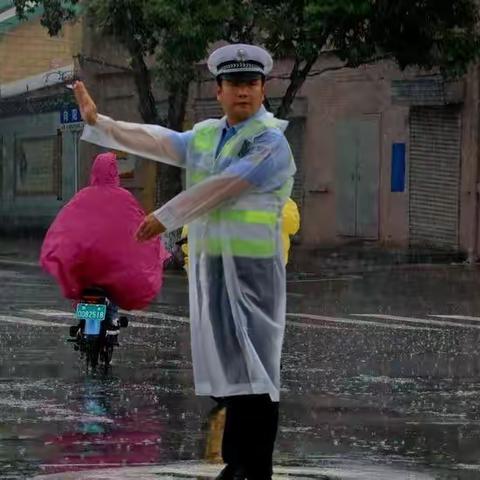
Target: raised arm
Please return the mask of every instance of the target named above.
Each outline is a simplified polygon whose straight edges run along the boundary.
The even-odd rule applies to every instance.
[[[181,167],[185,165],[186,148],[189,133],[181,133],[156,125],[147,125],[113,120],[109,117],[98,114],[97,109],[83,82],[76,82],[74,86],[74,92],[82,117],[87,124],[82,135],[82,140],[108,148],[125,151],[139,156]]]

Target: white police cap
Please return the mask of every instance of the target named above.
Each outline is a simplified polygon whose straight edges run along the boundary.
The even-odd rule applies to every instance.
[[[232,44],[220,48],[214,51],[210,56],[208,60],[208,67],[211,73],[216,77],[220,75],[257,73],[266,76],[272,70],[273,62],[271,55],[267,51],[260,47],[246,44]]]

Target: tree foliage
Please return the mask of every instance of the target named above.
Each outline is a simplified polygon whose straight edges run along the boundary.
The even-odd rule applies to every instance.
[[[147,58],[154,54],[156,59],[155,74],[164,84],[168,93],[168,111],[167,126],[178,130],[182,128],[190,83],[195,79],[196,64],[206,57],[209,46],[216,40],[262,43],[277,59],[284,58],[291,60],[291,68],[277,116],[287,117],[296,96],[309,75],[318,73],[311,70],[321,56],[335,56],[343,62],[343,66],[352,68],[384,58],[393,59],[402,69],[412,65],[427,69],[437,68],[446,76],[462,75],[472,61],[477,60],[480,51],[479,16],[476,0],[217,0],[213,2],[209,0],[84,0],[82,4],[95,27],[115,38],[128,50],[140,101],[139,109],[144,121],[152,123],[160,121],[152,91],[151,69],[147,67]],[[43,6],[42,23],[52,35],[57,35],[63,24],[82,14],[79,0],[14,0],[18,15],[23,18],[36,7]],[[171,167],[162,167],[165,180],[163,191],[166,199],[180,188],[178,173],[172,173]]]

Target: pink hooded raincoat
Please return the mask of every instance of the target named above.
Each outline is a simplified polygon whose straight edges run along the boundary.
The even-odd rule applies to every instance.
[[[148,305],[160,290],[163,278],[163,263],[170,256],[158,238],[145,243],[138,243],[135,238],[135,232],[146,214],[131,193],[121,187],[116,157],[113,152],[97,155],[91,172],[90,185],[78,192],[60,212],[49,229],[42,247],[40,260],[42,268],[57,280],[65,297],[78,301],[84,288],[91,286],[99,286],[105,288],[113,302],[125,309],[141,309]]]

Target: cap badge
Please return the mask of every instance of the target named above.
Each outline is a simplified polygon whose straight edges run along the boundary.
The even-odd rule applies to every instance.
[[[245,61],[247,57],[246,51],[243,49],[239,49],[237,52],[236,60],[240,62],[245,62]]]

